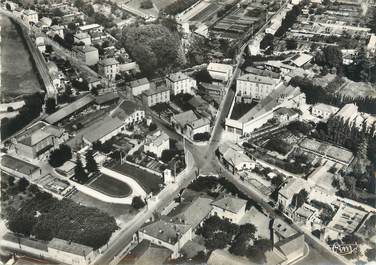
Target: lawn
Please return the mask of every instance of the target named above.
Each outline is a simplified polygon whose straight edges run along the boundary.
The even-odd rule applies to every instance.
[[[240,118],[255,106],[258,104],[255,102],[251,103],[235,103],[235,104],[232,111],[231,115],[231,119],[237,120]]]
[[[113,197],[117,197],[121,198],[126,197],[130,195],[132,190],[131,189],[128,184],[125,183],[116,179],[103,174],[102,174],[92,182],[88,185],[91,187],[96,190],[105,194]]]
[[[153,192],[151,193],[156,194],[160,193],[161,188],[161,184],[163,184],[163,181],[161,177],[157,175],[153,174],[149,172],[136,167],[125,163],[121,165],[121,164],[117,163],[116,165],[112,167],[112,169],[118,172],[134,179],[142,186],[147,193]]]

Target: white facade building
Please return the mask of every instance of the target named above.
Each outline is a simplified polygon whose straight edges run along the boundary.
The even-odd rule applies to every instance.
[[[324,118],[322,119],[327,119],[331,116],[338,112],[339,108],[327,104],[321,103],[320,103],[313,105],[311,111],[313,116]]]
[[[143,103],[147,105],[149,107],[153,106],[159,103],[166,103],[170,101],[170,89],[164,86],[156,88],[152,88],[143,92],[142,95],[142,99]]]
[[[98,71],[100,75],[104,76],[108,79],[111,80],[115,80],[116,76],[119,72],[119,62],[114,58],[109,58],[99,61],[98,66]]]
[[[151,135],[146,136],[146,138],[144,146],[144,152],[150,152],[155,154],[159,157],[161,157],[163,151],[169,149],[170,147],[169,137],[165,132],[161,132],[159,129],[158,131]]]
[[[213,79],[218,80],[225,82],[227,82],[230,78],[232,74],[233,70],[233,66],[225,64],[215,63],[209,63],[207,69],[210,75]]]
[[[166,84],[168,88],[172,91],[173,95],[178,95],[176,94],[182,93],[193,94],[193,89],[197,89],[197,84],[196,80],[181,72],[177,72],[167,76],[166,79]]]
[[[222,198],[212,202],[211,204],[213,207],[212,211],[212,215],[216,215],[219,217],[223,219],[227,219],[232,222],[235,223],[239,223],[239,222],[245,214],[247,201],[242,199],[228,196]]]
[[[269,95],[271,91],[277,88],[278,84],[282,83],[280,79],[277,79],[265,76],[261,76],[253,74],[247,74],[242,76],[237,79],[236,88],[236,95],[243,97],[248,97],[258,99],[262,99]]]

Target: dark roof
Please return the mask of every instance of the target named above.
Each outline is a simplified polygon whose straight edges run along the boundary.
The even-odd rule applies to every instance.
[[[114,93],[115,92],[109,92],[107,93],[106,93],[96,97],[95,99],[95,103],[99,105],[107,103],[119,99],[119,95]]]
[[[166,91],[170,91],[168,90],[170,89],[165,86],[159,86],[161,87],[153,88],[149,89],[143,92],[144,95],[149,96],[159,93]]]
[[[135,80],[129,82],[129,84],[132,88],[135,87],[141,86],[149,83],[148,79],[146,78],[143,78]]]
[[[83,138],[84,138],[91,143],[95,142],[100,139],[116,130],[117,129],[124,125],[124,123],[119,119],[117,117],[113,118],[109,117],[105,117],[104,119],[99,120],[95,123],[88,127],[84,129],[85,133],[83,134]]]
[[[71,115],[75,112],[81,109],[94,102],[95,100],[94,96],[90,94],[87,95],[71,103],[59,110],[45,118],[45,121],[51,124],[54,124]]]

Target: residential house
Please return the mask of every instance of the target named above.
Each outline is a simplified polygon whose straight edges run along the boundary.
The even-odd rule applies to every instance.
[[[88,265],[92,263],[95,257],[95,253],[93,248],[87,246],[57,238],[53,238],[48,244],[48,254],[51,259],[67,264],[78,265]]]
[[[166,103],[170,101],[170,89],[165,86],[160,86],[162,87],[150,88],[150,89],[143,92],[142,93],[142,99],[143,103],[147,105],[149,107],[151,107],[159,103]]]
[[[282,82],[280,78],[274,78],[266,76],[262,76],[253,74],[245,74],[237,79],[236,88],[236,92],[237,96],[250,98],[261,99],[265,98],[270,92],[278,87]]]
[[[307,181],[299,178],[290,178],[278,192],[278,204],[282,206],[284,210],[285,209],[288,209],[291,204],[295,194],[299,193],[302,189],[305,189],[309,194],[310,188],[310,186]]]
[[[169,137],[165,132],[162,132],[159,130],[154,133],[146,136],[144,147],[144,152],[149,152],[153,153],[157,155],[157,157],[161,157],[163,151],[168,149],[170,148],[170,144]]]
[[[133,101],[125,100],[118,106],[118,108],[113,111],[111,115],[111,116],[115,117],[115,116],[122,120],[126,125],[142,122],[145,117],[145,111]]]
[[[38,22],[38,13],[34,10],[28,9],[23,11],[22,18],[25,22],[29,24],[32,23],[37,24]]]
[[[20,134],[15,137],[12,141],[14,145],[17,154],[30,159],[34,159],[51,149],[55,149],[64,141],[65,135],[63,130],[42,121],[40,121],[25,130]]]
[[[255,168],[255,161],[251,159],[248,155],[245,154],[243,149],[236,145],[232,145],[224,144],[220,146],[219,146],[218,150],[219,158],[222,162],[230,171],[234,173],[238,171],[247,170]]]
[[[175,129],[181,133],[184,133],[184,131],[186,127],[187,124],[197,120],[198,119],[195,113],[191,110],[176,114],[171,117],[171,122]]]
[[[91,45],[91,38],[89,34],[87,33],[82,32],[81,34],[81,32],[79,33],[74,34],[74,43],[78,44],[82,44],[83,43],[85,45],[89,45],[87,46]]]
[[[301,111],[297,109],[291,108],[282,107],[277,109],[274,112],[274,117],[279,120],[280,123],[287,123],[296,120],[298,120],[301,115]]]
[[[49,31],[47,33],[49,36],[53,38],[56,34],[57,35],[61,38],[64,39],[64,27],[60,25],[52,25],[49,29]]]
[[[131,89],[132,93],[133,96],[137,96],[142,94],[145,91],[150,89],[151,87],[149,80],[146,78],[142,78],[140,79],[134,80],[128,83]]]
[[[242,218],[245,214],[247,201],[246,200],[230,196],[226,196],[224,197],[219,199],[212,202],[211,205],[213,206],[212,215],[215,215],[223,219],[227,219],[231,222],[235,223],[239,223]]]
[[[180,251],[184,244],[191,240],[193,236],[192,231],[191,225],[172,222],[163,220],[159,220],[151,223],[148,223],[144,226],[138,231],[139,243],[143,240],[147,240],[155,245],[163,247],[168,249],[172,251],[171,258],[174,259],[180,257]]]
[[[194,89],[197,89],[197,84],[196,80],[181,72],[177,72],[169,75],[166,78],[166,86],[172,91],[173,95],[176,95],[182,93],[190,94],[194,94]]]
[[[95,47],[91,46],[76,46],[72,48],[72,53],[77,59],[90,66],[97,64],[99,60],[99,55],[98,51]]]
[[[49,124],[53,125],[61,121],[70,117],[76,113],[77,113],[87,108],[93,104],[95,100],[95,97],[90,94],[88,94],[83,97],[82,97],[62,108],[52,114],[51,114],[44,119]]]
[[[119,72],[119,62],[114,58],[109,58],[101,60],[100,60],[98,64],[98,71],[100,75],[105,77],[110,80],[115,80],[116,76]]]
[[[311,111],[312,115],[318,117],[325,119],[327,119],[333,115],[338,112],[339,108],[337,107],[322,103],[318,103],[314,105],[313,104]]]
[[[209,63],[207,69],[210,75],[213,79],[225,82],[227,82],[230,78],[232,74],[233,70],[233,66],[225,64],[215,63]]]
[[[193,138],[195,134],[202,133],[209,133],[210,131],[210,120],[206,118],[199,118],[201,119],[197,119],[186,124],[186,135]]]
[[[125,130],[126,124],[120,119],[116,117],[112,118],[112,117],[105,116],[83,130],[82,138],[85,143],[91,145],[95,142],[99,142],[103,143],[110,139],[114,136]]]

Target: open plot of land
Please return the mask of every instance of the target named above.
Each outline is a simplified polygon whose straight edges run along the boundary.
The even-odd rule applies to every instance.
[[[338,91],[337,91],[341,96],[345,96],[353,98],[358,97],[376,97],[376,85],[372,85],[371,83],[359,82],[348,81],[346,85],[345,85]]]
[[[91,187],[98,191],[99,191],[107,195],[114,197],[126,197],[130,195],[132,190],[131,189],[129,185],[124,182],[118,180],[106,175],[102,174],[98,177],[92,182],[88,185]]]
[[[13,170],[17,171],[23,174],[30,174],[36,171],[39,167],[36,166],[16,158],[12,157],[8,155],[4,155],[1,159],[1,162],[2,166],[6,167]]]
[[[117,164],[111,168],[111,169],[134,179],[142,186],[147,193],[153,192],[151,193],[156,194],[161,190],[161,186],[163,183],[162,178],[159,176],[131,165],[125,163],[123,164]]]

